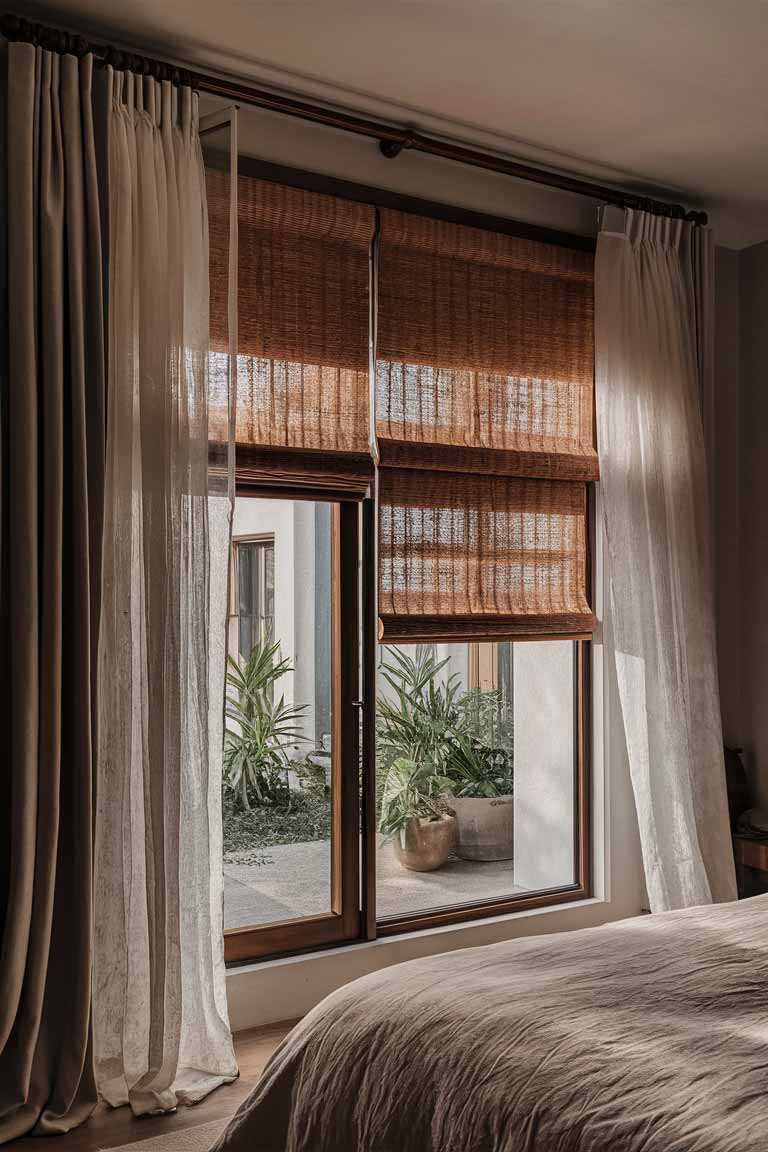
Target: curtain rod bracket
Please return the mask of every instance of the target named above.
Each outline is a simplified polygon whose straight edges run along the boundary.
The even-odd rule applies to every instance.
[[[379,141],[379,148],[382,155],[389,159],[394,159],[400,154],[404,146],[399,140],[383,139]]]
[[[410,131],[406,131],[395,138],[391,137],[379,139],[379,147],[382,154],[389,159],[394,159],[405,149],[412,148],[416,142],[414,133]]]

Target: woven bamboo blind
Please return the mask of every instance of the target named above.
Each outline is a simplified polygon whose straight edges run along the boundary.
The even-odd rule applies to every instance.
[[[379,612],[382,638],[388,641],[452,638],[478,639],[487,636],[586,634],[595,623],[585,597],[586,562],[585,485],[577,483],[442,472],[422,472],[383,468],[379,478]]]
[[[387,641],[524,635],[585,635],[595,626],[587,598],[586,482],[598,476],[594,431],[593,354],[593,261],[592,254],[393,211],[381,213],[379,262],[375,417],[381,467],[379,475],[379,605],[381,638]]]
[[[551,478],[590,480],[598,477],[594,433],[593,364],[593,254],[393,211],[382,212],[379,260],[376,388],[376,429],[383,461],[402,465],[414,458],[423,467],[423,445],[435,446],[429,454],[438,467],[453,467],[452,447],[464,448],[463,467],[475,459],[477,470]]]
[[[241,175],[238,180],[239,278],[237,404],[236,437],[239,452],[248,446],[250,463],[261,458],[263,475],[339,472],[339,456],[356,456],[361,469],[371,472],[369,403],[370,247],[375,225],[375,211],[369,206]],[[212,170],[207,175],[211,260],[211,344],[214,351],[226,345],[226,279],[220,273],[225,263],[227,232],[227,185],[222,173]]]

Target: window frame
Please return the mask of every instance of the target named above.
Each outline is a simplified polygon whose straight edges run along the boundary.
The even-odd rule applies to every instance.
[[[224,930],[225,964],[230,965],[353,942],[361,937],[360,886],[360,839],[359,766],[360,758],[359,641],[359,566],[360,528],[359,501],[355,499],[337,500],[321,488],[315,491],[305,489],[280,497],[331,503],[331,711],[332,743],[330,911],[322,914]],[[236,496],[275,499],[274,489],[261,490],[248,483],[238,483],[236,471]]]
[[[264,545],[271,545],[273,550],[273,564],[274,560],[275,538],[274,533],[258,533],[254,534],[242,534],[232,537],[231,546],[231,569],[233,578],[230,582],[230,597],[229,626],[233,620],[238,620],[238,651],[239,649],[239,622],[241,615],[239,608],[240,554],[242,546],[251,544]],[[263,621],[267,616],[263,615],[258,618]],[[272,619],[274,632],[274,610]]]
[[[518,912],[559,905],[589,898],[592,894],[591,865],[590,773],[591,757],[590,703],[591,689],[591,640],[573,640],[574,707],[574,883],[518,895],[503,896],[490,900],[464,903],[431,910],[421,910],[395,917],[375,919],[375,935],[368,938],[396,936],[411,931],[418,931]],[[515,644],[529,642],[545,642],[541,636],[514,637]],[[375,870],[372,895],[375,901]]]
[[[254,483],[249,461],[260,454],[250,446],[237,446],[235,467],[237,496],[333,501],[349,534],[355,529],[333,552],[338,555],[338,579],[344,574],[344,597],[337,596],[335,634],[343,628],[347,660],[332,663],[332,693],[339,690],[339,707],[334,707],[334,747],[343,747],[341,759],[347,767],[335,792],[343,792],[333,824],[337,839],[331,855],[344,903],[332,914],[225,931],[225,959],[228,966],[290,954],[298,954],[508,914],[564,905],[589,898],[593,893],[592,862],[592,640],[584,638],[574,639],[574,774],[574,883],[561,887],[376,920],[375,728],[376,680],[378,653],[376,590],[376,516],[371,484],[363,481],[346,486],[283,481]],[[595,249],[595,237],[565,232],[402,194],[249,157],[238,157],[239,173],[305,189],[585,251]],[[587,483],[587,599],[594,607],[594,483]],[[506,637],[516,644],[546,639],[540,635]],[[347,853],[342,852],[340,836],[347,839]],[[375,312],[375,290],[370,305]]]

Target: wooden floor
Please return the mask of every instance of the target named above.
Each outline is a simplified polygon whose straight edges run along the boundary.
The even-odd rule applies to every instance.
[[[91,1118],[79,1128],[69,1134],[43,1141],[39,1139],[22,1139],[4,1145],[3,1152],[40,1152],[44,1143],[47,1152],[96,1152],[227,1117],[234,1113],[242,1100],[247,1096],[257,1081],[270,1055],[291,1028],[294,1022],[284,1022],[240,1033],[235,1036],[235,1049],[240,1072],[240,1079],[215,1091],[195,1107],[180,1107],[176,1113],[157,1117],[134,1117],[127,1107],[112,1109],[100,1104]]]

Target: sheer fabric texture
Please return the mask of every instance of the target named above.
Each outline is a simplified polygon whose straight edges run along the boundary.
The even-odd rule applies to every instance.
[[[110,334],[103,611],[100,657],[101,710],[95,881],[96,905],[94,1022],[97,1086],[112,1105],[128,1102],[136,1114],[173,1108],[180,1101],[194,1102],[237,1073],[227,1016],[223,956],[220,790],[227,565],[231,506],[225,494],[209,495],[208,242],[204,172],[197,127],[197,102],[189,89],[115,73],[110,148]]]
[[[712,285],[704,280],[711,263],[711,234],[683,222],[613,209],[606,211],[596,255],[596,392],[603,503],[608,547],[616,669],[651,908],[655,911],[733,899],[736,894],[725,785],[716,656],[706,468],[701,410],[702,384],[711,368],[704,360],[710,343]]]

